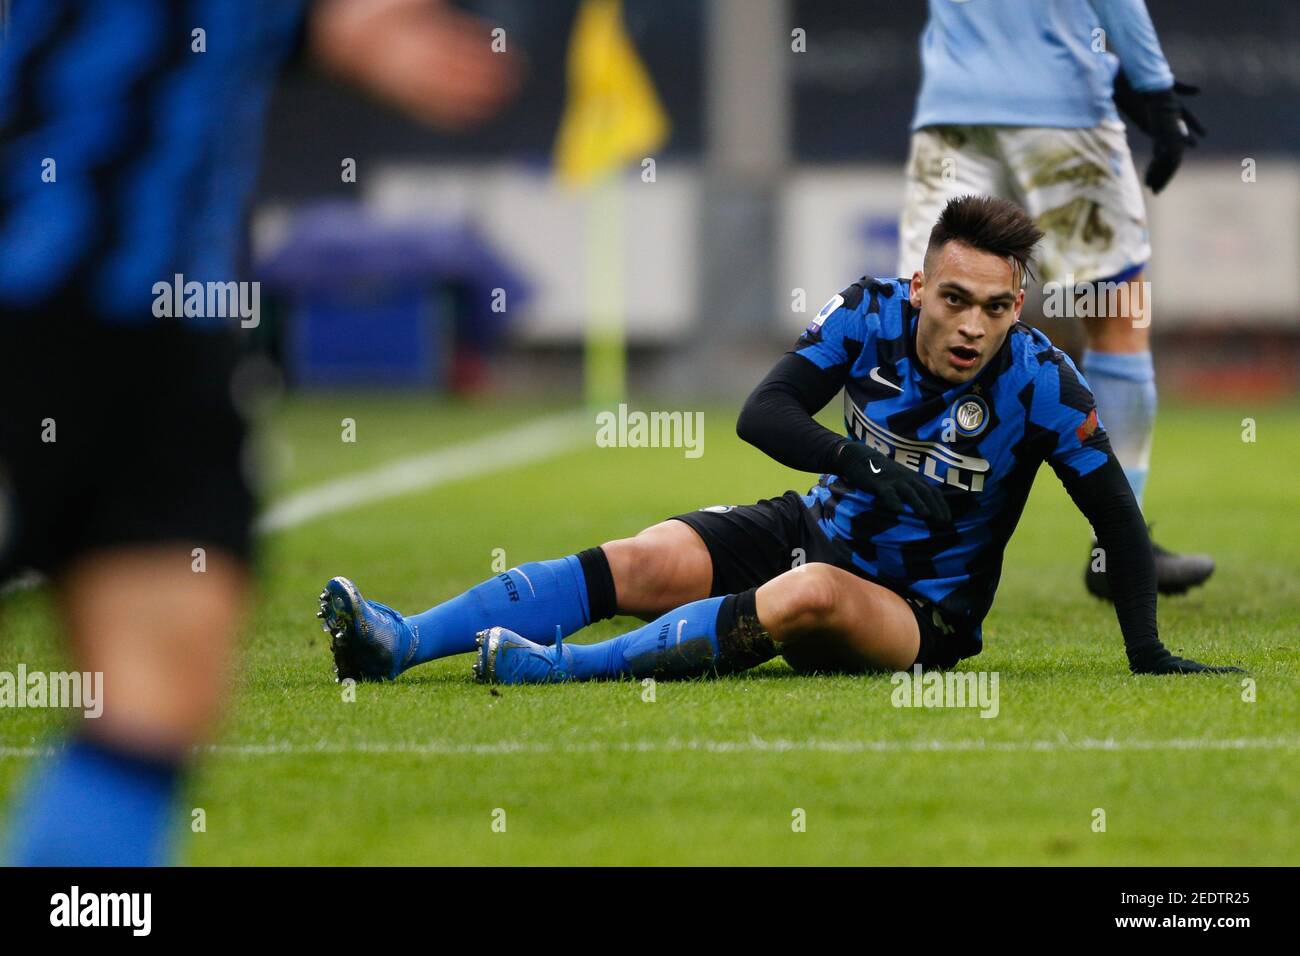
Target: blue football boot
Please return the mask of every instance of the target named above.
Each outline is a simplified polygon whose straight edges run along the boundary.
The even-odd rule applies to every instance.
[[[324,630],[331,634],[331,649],[334,659],[337,680],[378,681],[395,679],[411,660],[418,646],[418,635],[414,633],[401,614],[378,602],[365,600],[351,581],[343,576],[329,579],[320,595],[320,608],[317,613]]]
[[[558,626],[555,647],[547,647],[531,641],[503,627],[493,627],[479,632],[476,636],[478,651],[472,670],[477,681],[484,683],[519,684],[528,683],[560,683],[570,679],[564,665],[568,656]]]

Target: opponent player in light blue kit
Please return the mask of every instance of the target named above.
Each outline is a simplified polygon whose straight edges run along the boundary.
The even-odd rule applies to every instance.
[[[1081,365],[1096,397],[1099,414],[1140,505],[1147,477],[1157,399],[1150,347],[1150,299],[1144,294],[1143,271],[1151,253],[1141,190],[1117,108],[1153,139],[1153,157],[1144,179],[1153,192],[1160,193],[1175,172],[1186,148],[1205,132],[1179,101],[1196,89],[1175,83],[1142,0],[929,0],[930,17],[920,43],[923,77],[914,118],[900,237],[899,276],[920,270],[931,225],[950,198],[966,194],[1002,196],[1023,205],[1045,235],[1038,256],[1043,280],[1080,288],[1090,283],[1114,283],[1116,308],[1083,320],[1088,341]],[[1207,555],[1176,555],[1154,545],[1160,593],[1180,593],[1207,580],[1215,566]],[[1103,598],[1112,594],[1105,572],[1090,562],[1084,578],[1090,591]]]

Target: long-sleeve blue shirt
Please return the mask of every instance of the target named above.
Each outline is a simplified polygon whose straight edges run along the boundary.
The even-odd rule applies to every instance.
[[[1114,76],[1120,65],[1134,88],[1140,91],[1169,89],[1174,77],[1165,59],[1144,0],[929,0],[929,18],[920,42],[923,77],[912,129],[938,124],[1008,125],[1089,128],[1117,116],[1112,98]]]

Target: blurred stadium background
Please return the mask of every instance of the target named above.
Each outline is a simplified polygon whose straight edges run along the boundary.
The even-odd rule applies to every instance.
[[[910,119],[919,78],[917,47],[925,5],[858,0],[625,0],[624,24],[667,120],[667,136],[631,156],[610,184],[577,189],[555,178],[555,146],[566,108],[566,67],[578,0],[463,0],[459,5],[496,21],[529,65],[523,92],[498,119],[466,136],[435,133],[306,68],[286,78],[273,105],[254,228],[254,274],[275,306],[261,334],[294,385],[373,386],[578,398],[582,393],[584,343],[603,320],[626,326],[630,394],[731,398],[747,391],[828,297],[862,273],[892,275]],[[1300,288],[1300,6],[1280,0],[1227,6],[1218,0],[1149,0],[1164,49],[1179,78],[1203,88],[1191,105],[1210,132],[1165,193],[1147,197],[1154,253],[1149,272],[1161,393],[1168,399],[1251,401],[1294,395],[1298,384],[1296,304]],[[1042,320],[1032,299],[1026,317],[1069,350],[1081,341],[1075,322]],[[328,345],[337,331],[362,330],[346,357]],[[1130,142],[1140,166],[1146,162],[1148,139],[1131,129]],[[619,384],[606,367],[598,398],[618,397]],[[806,31],[806,52],[791,52],[795,29]],[[654,182],[646,182],[639,156],[654,159]],[[356,182],[344,182],[339,168],[355,159]]]

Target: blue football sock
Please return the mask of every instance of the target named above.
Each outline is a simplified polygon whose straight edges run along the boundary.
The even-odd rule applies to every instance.
[[[170,864],[173,811],[179,775],[179,765],[128,754],[82,738],[70,743],[39,770],[11,818],[9,829],[12,837],[9,860],[17,866],[149,866]]]
[[[566,637],[590,623],[591,618],[585,574],[577,555],[524,564],[504,572],[425,612],[405,617],[406,622],[417,632],[419,644],[409,666],[446,656],[475,650],[475,636],[478,631],[494,626],[504,627],[532,641],[549,646],[554,643],[556,625]]]
[[[1142,501],[1149,468],[1157,400],[1153,362],[1150,351],[1135,353],[1113,353],[1088,350],[1083,354],[1083,373],[1097,401],[1099,419],[1109,436],[1113,450],[1125,472],[1139,505]]]
[[[568,652],[565,668],[573,679],[581,680],[627,676],[639,677],[652,676],[681,677],[701,675],[709,671],[720,654],[717,626],[719,611],[727,597],[723,596],[705,599],[684,605],[635,630],[605,641],[589,645],[565,644]]]

